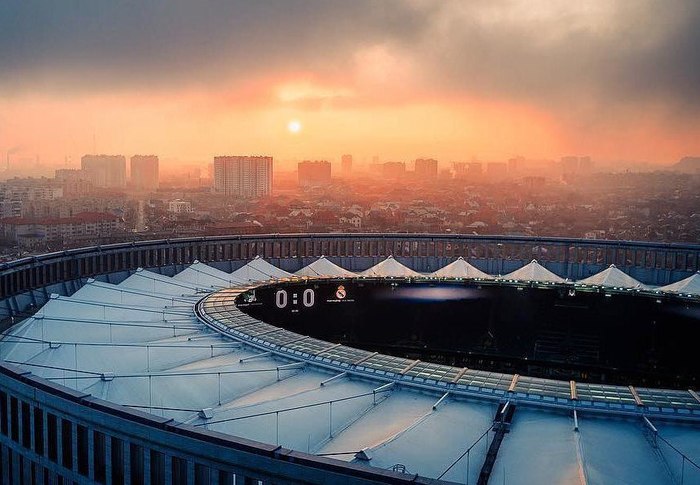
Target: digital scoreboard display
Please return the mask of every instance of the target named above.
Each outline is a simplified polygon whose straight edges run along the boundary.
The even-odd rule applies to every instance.
[[[329,304],[354,303],[356,293],[354,285],[347,283],[334,285],[295,285],[275,286],[260,288],[246,292],[239,297],[238,306],[242,308],[261,307],[260,311],[274,310],[295,313],[305,310],[308,311]]]

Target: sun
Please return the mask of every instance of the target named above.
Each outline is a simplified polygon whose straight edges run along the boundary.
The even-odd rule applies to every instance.
[[[296,134],[300,132],[302,128],[302,125],[300,121],[296,120],[290,120],[287,126],[288,131],[293,134]]]

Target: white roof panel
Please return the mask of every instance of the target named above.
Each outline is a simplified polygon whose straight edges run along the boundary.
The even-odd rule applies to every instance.
[[[173,276],[175,280],[193,283],[198,287],[207,287],[216,289],[233,286],[233,285],[242,283],[245,281],[235,277],[231,274],[197,261],[179,273]]]
[[[465,261],[463,257],[459,257],[458,259],[431,274],[430,276],[448,278],[463,278],[468,279],[472,278],[487,279],[493,279],[494,277],[478,269],[466,261]]]
[[[320,258],[296,272],[296,276],[304,276],[313,277],[317,276],[326,277],[352,277],[357,276],[357,274],[345,269],[329,260],[322,255]]]
[[[587,278],[577,281],[576,283],[585,285],[598,286],[621,288],[646,288],[642,283],[628,275],[619,269],[612,263],[609,267],[602,271]]]
[[[688,277],[675,283],[674,283],[658,288],[658,290],[666,292],[700,295],[700,271]]]
[[[534,260],[533,259],[530,263],[508,274],[503,276],[503,279],[522,281],[534,281],[539,282],[562,283],[566,281]]]
[[[139,268],[131,275],[119,284],[119,286],[136,290],[173,295],[178,296],[195,294],[198,287],[190,282],[173,280],[173,278]]]
[[[667,467],[646,435],[641,420],[630,421],[609,418],[585,417],[579,414],[579,430],[582,466],[588,483],[651,485],[666,483],[673,483],[668,473]]]
[[[370,464],[375,467],[388,468],[398,463],[406,465],[408,473],[417,473],[431,477],[437,477],[447,470],[449,466],[491,426],[496,408],[496,404],[459,401],[451,401],[442,405],[419,421],[396,435],[388,441],[371,449],[372,457]],[[461,483],[476,483],[480,470],[479,464],[483,464],[488,448],[484,437],[482,446],[476,446],[470,456],[470,463],[477,465],[470,467],[468,480],[466,473],[466,460],[457,464],[443,478],[450,481]]]
[[[272,279],[286,278],[292,276],[292,274],[278,268],[270,263],[259,257],[257,257],[231,273],[231,277],[242,282],[251,282],[264,281]]]
[[[548,483],[559,484],[580,484],[580,479],[573,419],[570,415],[560,414],[555,412],[519,407],[514,414],[510,432],[506,434],[499,450],[490,480],[491,484],[509,483],[517,476],[517,483],[525,485],[536,485]]]
[[[414,277],[421,276],[421,274],[404,265],[395,259],[390,255],[384,260],[380,262],[368,269],[360,273],[362,276],[386,277]]]

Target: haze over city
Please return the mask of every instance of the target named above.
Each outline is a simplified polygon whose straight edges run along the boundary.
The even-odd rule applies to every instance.
[[[700,63],[698,59],[700,4],[694,1],[576,2],[530,1],[282,1],[262,2],[215,2],[157,1],[128,4],[120,2],[3,2],[0,8],[0,151],[17,161],[38,159],[49,167],[76,166],[84,153],[159,154],[164,172],[183,164],[211,162],[214,156],[224,154],[256,154],[273,156],[279,169],[291,169],[303,158],[339,161],[340,153],[353,153],[357,164],[370,163],[374,155],[389,161],[432,156],[444,163],[469,160],[500,161],[519,155],[534,159],[555,159],[571,154],[584,154],[608,165],[622,160],[667,165],[700,152]]]

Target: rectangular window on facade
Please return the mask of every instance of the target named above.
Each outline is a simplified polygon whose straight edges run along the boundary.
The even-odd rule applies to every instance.
[[[19,413],[18,408],[18,400],[14,397],[10,397],[10,424],[11,440],[18,442],[19,440],[19,428],[18,417]]]
[[[47,434],[48,446],[47,450],[48,458],[52,461],[57,463],[58,459],[57,455],[58,445],[57,447],[58,439],[57,422],[57,418],[54,414],[47,413]]]
[[[22,445],[27,448],[31,448],[31,412],[29,403],[22,402],[21,406],[22,412],[21,424],[22,434]]]
[[[195,481],[195,485],[210,485],[211,481],[211,472],[210,468],[204,465],[196,463],[195,466],[195,476],[194,474]]]
[[[12,449],[8,447],[7,449],[7,453],[8,475],[8,479],[9,483],[14,483],[14,479],[15,479],[14,475],[13,464],[13,456]]]
[[[1,418],[0,430],[4,436],[8,434],[8,415],[7,398],[7,394],[4,392],[0,392],[0,420]]]
[[[95,431],[93,434],[94,466],[94,478],[97,483],[106,483],[106,437],[103,433]]]
[[[165,485],[165,456],[161,453],[152,449],[150,452],[150,469],[151,485]]]
[[[145,469],[144,466],[144,451],[142,447],[134,444],[130,444],[130,480],[132,485],[145,485],[144,480]]]
[[[34,451],[40,456],[44,456],[44,432],[43,411],[39,408],[35,407],[33,411],[34,425]]]
[[[77,443],[77,457],[78,473],[84,476],[89,476],[89,453],[88,430],[85,426],[77,425],[76,435]]]
[[[124,485],[124,442],[121,440],[112,436],[111,441],[111,477],[112,485]]]
[[[73,438],[72,435],[72,422],[61,418],[61,433],[62,455],[62,464],[65,468],[72,469],[73,452],[72,447]]]
[[[172,456],[171,461],[172,483],[174,485],[187,485],[187,461],[181,458],[176,457]]]
[[[223,471],[219,471],[219,485],[234,485],[235,483],[235,478],[234,474],[229,472]]]

